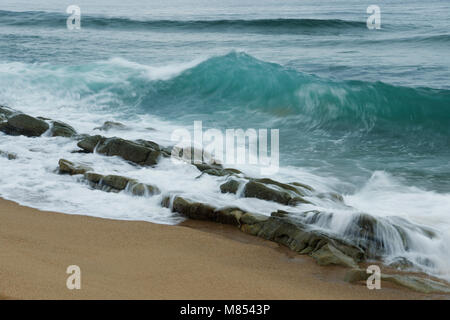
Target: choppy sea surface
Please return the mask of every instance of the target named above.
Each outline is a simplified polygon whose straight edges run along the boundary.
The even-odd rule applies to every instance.
[[[313,204],[292,208],[261,200],[220,193],[219,186],[225,179],[205,175],[198,179],[199,171],[191,165],[174,166],[168,158],[153,168],[138,168],[114,157],[70,153],[76,149],[76,140],[44,136],[39,138],[13,137],[0,133],[0,150],[17,153],[19,159],[12,161],[0,156],[0,196],[40,209],[120,219],[142,220],[168,224],[178,223],[183,218],[160,206],[161,196],[141,198],[89,189],[76,178],[54,174],[59,158],[85,162],[101,173],[116,173],[158,185],[164,194],[178,192],[197,200],[224,206],[232,204],[265,215],[282,208],[294,212],[313,210],[332,213],[331,222],[317,221],[317,227],[343,235],[354,216],[360,213],[372,215],[388,227],[380,231],[386,250],[385,260],[389,262],[403,257],[413,262],[414,268],[450,280],[450,36],[450,3],[446,1],[376,1],[381,10],[381,30],[368,30],[366,8],[374,1],[294,1],[290,0],[190,1],[76,1],[81,10],[81,30],[71,32],[66,26],[68,1],[22,1],[2,0],[0,4],[0,103],[35,116],[43,116],[67,122],[82,133],[99,134],[94,129],[107,120],[119,121],[132,129],[125,131],[110,131],[105,135],[147,139],[169,146],[171,133],[178,128],[192,128],[193,121],[202,120],[204,128],[280,129],[280,170],[274,178],[284,182],[297,181],[308,184],[321,191],[333,191],[344,195],[345,206],[319,199],[312,199]],[[405,249],[389,224],[403,226],[412,245]],[[256,177],[259,171],[251,166],[240,167]],[[419,231],[422,226],[436,235],[430,238]]]

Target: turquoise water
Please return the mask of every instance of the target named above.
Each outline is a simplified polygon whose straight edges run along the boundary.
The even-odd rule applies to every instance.
[[[115,57],[150,66],[161,66],[210,58],[203,63],[173,79],[167,81],[144,79],[138,74],[123,74],[127,86],[91,81],[80,95],[87,95],[109,90],[116,96],[109,104],[111,108],[124,108],[133,113],[150,113],[185,124],[202,118],[206,127],[258,127],[281,128],[281,164],[307,167],[359,183],[366,180],[373,170],[384,170],[420,187],[441,192],[448,191],[450,186],[449,143],[450,118],[449,5],[447,1],[432,1],[432,5],[414,1],[398,3],[380,0],[382,30],[367,30],[366,23],[368,1],[323,2],[309,1],[247,1],[167,1],[163,3],[132,1],[125,5],[108,1],[80,1],[82,30],[76,33],[66,30],[66,8],[70,1],[36,1],[32,4],[18,1],[3,1],[0,10],[0,56],[3,63],[15,61],[30,64],[51,63],[53,67],[64,68],[89,82],[89,76],[98,72],[119,72],[123,70],[104,70],[94,64]]]
[[[194,120],[203,120],[203,128],[272,128],[280,130],[280,179],[296,179],[310,184],[317,188],[344,194],[346,202],[357,211],[383,217],[402,217],[438,230],[440,242],[418,242],[416,253],[442,257],[428,272],[448,275],[450,262],[449,232],[450,210],[450,3],[446,1],[327,1],[249,1],[126,1],[76,1],[81,9],[81,30],[70,31],[66,29],[67,7],[72,1],[23,1],[1,0],[0,9],[0,103],[37,115],[50,116],[69,122],[88,132],[102,121],[112,119],[134,125],[135,132],[121,133],[132,138],[143,138],[143,128],[152,126],[159,130],[148,135],[149,139],[167,139],[174,127],[192,126]],[[8,162],[10,173],[5,168],[3,179],[18,172],[24,176],[19,189],[34,196],[35,201],[30,203],[5,187],[0,189],[0,195],[35,206],[77,213],[99,214],[98,207],[113,199],[109,199],[90,207],[70,199],[56,199],[54,186],[49,184],[38,193],[31,182],[36,171],[28,173],[26,165],[15,168]],[[166,223],[178,221],[162,209],[153,208],[159,216],[142,216],[140,203],[134,202],[126,216],[111,216],[106,208],[100,215],[111,217],[148,220]],[[378,4],[381,10],[381,30],[369,30],[366,25],[367,6]],[[113,165],[116,171],[138,174],[123,164],[95,159],[103,169]],[[0,147],[29,149],[30,140],[6,140]],[[50,174],[54,159],[38,179],[57,179]],[[74,185],[70,186],[86,199],[90,196]],[[247,206],[264,210],[264,205],[246,202]],[[191,181],[186,180],[185,189],[192,189]],[[216,182],[204,183],[212,188]]]

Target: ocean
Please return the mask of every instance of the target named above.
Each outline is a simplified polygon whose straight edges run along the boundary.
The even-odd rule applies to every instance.
[[[279,129],[280,169],[273,179],[306,183],[318,191],[342,193],[345,205],[323,199],[309,199],[312,203],[289,208],[277,203],[219,193],[223,177],[201,176],[194,166],[173,164],[170,160],[161,161],[155,168],[136,167],[116,157],[75,153],[77,140],[45,136],[37,138],[15,137],[0,134],[0,150],[18,154],[16,161],[0,157],[0,196],[39,209],[117,219],[140,220],[174,225],[185,218],[159,205],[164,194],[183,193],[192,199],[221,206],[232,205],[266,215],[279,209],[291,212],[320,211],[327,217],[314,222],[315,227],[349,238],[348,227],[355,216],[364,213],[377,218],[381,227],[377,231],[385,252],[385,263],[407,259],[414,268],[450,281],[450,3],[446,1],[374,1],[358,0],[336,1],[262,0],[218,1],[214,0],[118,1],[22,1],[2,0],[0,6],[0,104],[37,116],[42,116],[67,122],[80,133],[99,134],[95,129],[108,120],[122,122],[129,130],[107,132],[108,136],[152,140],[166,146],[174,145],[170,134],[179,127],[192,129],[194,121],[202,121],[204,128]],[[147,198],[92,190],[76,178],[55,174],[59,158],[87,163],[103,174],[119,174],[157,185],[162,191],[162,195]],[[67,29],[67,6],[77,4],[81,11],[81,30]],[[371,30],[367,27],[367,8],[374,4],[381,8],[381,29]],[[260,175],[256,167],[246,165],[235,166],[254,176]],[[406,249],[396,230],[401,227],[410,243]]]

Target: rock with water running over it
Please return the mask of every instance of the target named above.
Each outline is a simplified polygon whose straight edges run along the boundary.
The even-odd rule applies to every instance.
[[[0,122],[0,131],[1,131],[9,135],[22,135],[30,137],[36,137],[40,136],[50,128],[49,124],[44,121],[25,114],[20,113],[18,114],[14,114],[9,117],[6,122]]]

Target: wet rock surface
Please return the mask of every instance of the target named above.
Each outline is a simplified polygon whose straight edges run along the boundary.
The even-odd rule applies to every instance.
[[[85,173],[94,170],[90,167],[82,164],[76,164],[70,161],[64,159],[60,159],[59,162],[59,173],[64,174],[76,175]]]
[[[49,129],[49,124],[44,121],[25,114],[14,114],[9,117],[6,122],[2,122],[0,125],[0,131],[1,131],[9,135],[22,135],[30,137],[36,137],[40,136]]]
[[[145,166],[149,166],[156,165],[161,155],[161,153],[158,144],[147,141],[141,141],[141,143],[136,142],[115,137],[111,138],[106,138],[99,135],[87,137],[78,142],[78,147],[88,152],[97,152],[97,153],[109,156],[118,156],[133,163]]]

